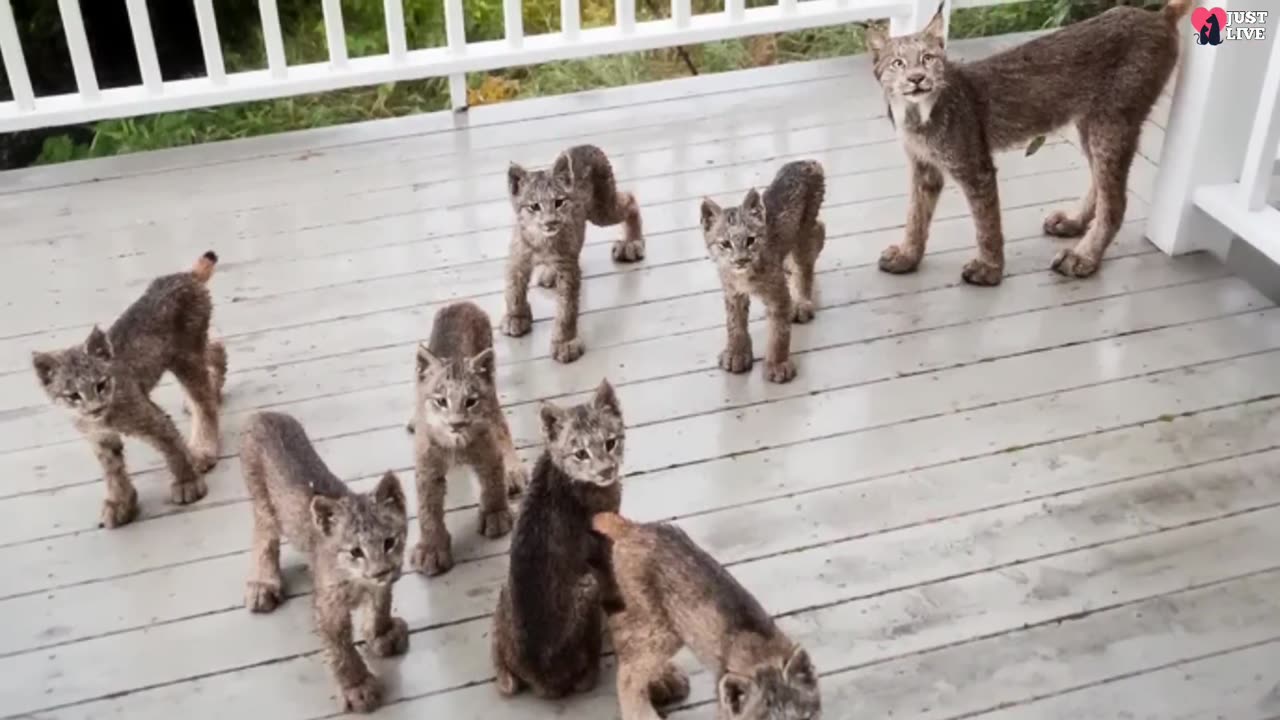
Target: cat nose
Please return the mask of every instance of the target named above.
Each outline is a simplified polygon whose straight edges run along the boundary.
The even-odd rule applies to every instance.
[[[918,85],[925,81],[927,76],[922,70],[916,70],[911,72],[907,75],[907,79],[914,84]]]
[[[464,429],[469,426],[469,421],[465,420],[457,420],[455,421],[451,421],[449,424],[452,429],[456,431]]]

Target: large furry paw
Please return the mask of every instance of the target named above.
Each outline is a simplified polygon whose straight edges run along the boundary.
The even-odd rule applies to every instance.
[[[881,254],[878,264],[882,271],[894,274],[903,274],[913,272],[917,269],[921,258],[919,254],[911,254],[904,250],[898,245],[889,245]]]
[[[171,485],[171,501],[175,504],[183,505],[193,503],[204,497],[207,493],[207,486],[203,478],[196,478],[195,480],[187,482],[176,482]]]
[[[502,507],[488,511],[481,510],[479,520],[479,531],[484,537],[492,539],[502,537],[511,531],[513,523],[513,517],[509,507]]]
[[[551,353],[553,358],[558,362],[567,364],[575,361],[581,357],[585,350],[585,346],[581,338],[573,338],[573,339],[562,341],[552,343]]]
[[[766,361],[765,370],[765,377],[769,382],[778,383],[786,383],[791,381],[796,375],[796,367],[791,359],[776,362],[770,361]]]
[[[962,271],[962,279],[967,283],[980,286],[998,286],[1003,280],[1003,267],[975,258],[966,263]]]
[[[1077,253],[1072,249],[1064,249],[1056,256],[1051,265],[1053,270],[1066,277],[1085,278],[1091,276],[1098,270],[1099,264],[1098,260],[1088,258]]]
[[[645,244],[643,239],[636,239],[634,240],[618,240],[612,246],[611,253],[614,260],[618,262],[636,262],[643,259],[645,255]]]
[[[805,300],[795,301],[793,306],[792,321],[798,324],[804,324],[809,322],[815,317],[816,311],[815,304],[811,301]]]
[[[268,613],[274,611],[281,603],[283,598],[281,585],[253,580],[246,583],[245,604],[250,611],[257,613]]]
[[[513,465],[508,463],[504,473],[505,480],[508,496],[513,497],[522,494],[527,486],[529,477],[527,468],[521,463],[517,462]]]
[[[536,277],[536,281],[539,286],[545,288],[554,288],[557,282],[557,273],[555,269],[551,267],[543,266],[538,271]]]
[[[649,685],[649,693],[652,704],[656,706],[664,706],[685,700],[690,695],[690,684],[686,674],[674,665],[668,663],[661,676]]]
[[[129,494],[123,498],[105,500],[102,507],[99,526],[110,529],[119,527],[130,523],[135,519],[138,513],[137,491],[131,488]]]
[[[753,353],[751,348],[749,344],[737,347],[726,347],[719,356],[719,366],[728,372],[739,374],[748,372],[753,367]]]
[[[367,644],[374,655],[380,657],[389,657],[404,654],[409,646],[409,632],[407,624],[402,618],[395,617],[391,619],[391,625],[386,631],[371,638]]]
[[[1087,224],[1063,211],[1055,211],[1046,216],[1043,225],[1044,233],[1051,236],[1065,238],[1073,238],[1082,236],[1087,231]]]
[[[529,333],[532,326],[532,317],[531,313],[527,312],[524,314],[514,314],[508,313],[503,318],[500,326],[501,332],[505,335],[513,337],[519,337]]]
[[[360,713],[370,713],[382,705],[382,684],[376,676],[370,675],[362,682],[354,685],[342,687],[343,705],[343,710]]]
[[[437,576],[450,570],[454,565],[451,549],[451,540],[447,539],[435,548],[421,541],[415,547],[410,557],[410,567],[417,572],[429,576]]]
[[[197,472],[203,474],[208,472],[215,467],[219,459],[217,450],[213,449],[192,447],[190,451],[192,459],[192,465]]]

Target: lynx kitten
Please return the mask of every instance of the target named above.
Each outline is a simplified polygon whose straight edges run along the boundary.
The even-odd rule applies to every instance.
[[[890,39],[882,27],[867,28],[875,75],[885,92],[891,120],[899,128],[909,160],[913,188],[903,243],[887,247],[880,259],[880,269],[893,273],[914,272],[923,256],[930,224],[947,174],[957,182],[968,200],[977,230],[978,256],[964,267],[962,279],[976,285],[999,285],[1004,269],[1003,237],[996,171],[991,153],[1026,143],[1068,124],[1075,124],[1093,179],[1076,213],[1053,212],[1043,222],[1046,234],[1061,237],[1083,237],[1073,248],[1060,251],[1051,267],[1065,276],[1086,277],[1096,272],[1125,215],[1128,176],[1143,124],[1178,60],[1180,37],[1178,22],[1191,8],[1192,0],[1173,0],[1157,12],[1121,6],[977,62],[959,65],[946,58],[943,10],[918,34]]]
[[[250,417],[242,433],[241,462],[254,510],[253,573],[247,584],[246,605],[252,612],[272,612],[285,597],[280,565],[280,537],[306,554],[314,577],[314,610],[316,629],[324,645],[327,662],[341,690],[343,709],[369,713],[381,704],[383,688],[354,647],[352,613],[363,605],[368,608],[368,620],[364,633],[370,652],[383,657],[405,653],[410,643],[406,621],[391,615],[393,583],[400,577],[407,525],[405,498],[398,478],[389,471],[369,494],[356,494],[333,475],[315,451],[302,426],[289,415],[265,412]]]
[[[208,338],[213,303],[206,287],[217,262],[217,255],[207,251],[190,271],[157,278],[104,334],[95,324],[84,344],[58,351],[33,353],[32,362],[39,381],[52,402],[73,412],[75,427],[89,440],[103,469],[108,494],[101,513],[101,525],[111,529],[131,522],[138,512],[137,495],[125,467],[121,435],[140,437],[161,452],[173,477],[170,499],[177,504],[194,503],[208,492],[201,475],[216,464],[219,452],[218,413],[226,371],[226,355],[223,345]],[[168,414],[148,397],[166,370],[174,373],[194,407],[190,450]]]
[[[618,691],[623,720],[659,720],[654,706],[684,699],[689,690],[687,677],[669,661],[685,645],[717,678],[720,720],[815,720],[822,715],[818,676],[807,652],[789,640],[751,594],[681,530],[668,524],[638,524],[609,512],[594,516],[593,528],[611,541],[611,561],[623,609],[611,615],[608,627],[619,658]]]
[[[498,538],[511,531],[512,515],[507,496],[521,493],[526,481],[526,472],[518,456],[496,392],[492,330],[488,314],[471,302],[460,302],[441,309],[435,317],[429,342],[417,348],[415,417],[412,423],[416,461],[416,477],[421,537],[410,559],[412,568],[427,575],[438,575],[452,568],[451,538],[444,522],[446,473],[455,465],[468,465],[474,470],[481,486],[479,530],[485,537]]]
[[[538,282],[545,286],[555,286],[559,298],[551,349],[553,359],[563,363],[574,362],[585,350],[577,328],[582,277],[579,258],[585,238],[585,223],[589,220],[598,227],[624,223],[624,237],[612,245],[613,259],[620,262],[636,262],[645,256],[639,207],[633,194],[617,191],[611,164],[604,153],[596,146],[580,145],[560,153],[550,171],[529,171],[513,163],[508,170],[508,189],[517,220],[511,244],[506,281],[506,314],[500,327],[507,336],[523,336],[532,329],[532,313],[526,296],[534,264],[545,265]]]
[[[589,403],[564,409],[547,404],[540,411],[547,447],[536,465],[512,539],[508,580],[500,593],[492,635],[492,655],[500,693],[510,696],[528,684],[539,697],[556,698],[593,688],[598,679],[603,627],[603,608],[617,601],[602,541],[591,532],[590,521],[593,513],[618,510],[622,493],[620,470],[623,458],[624,426],[620,407],[613,388],[604,380]]]
[[[701,222],[708,253],[720,272],[727,318],[728,342],[719,359],[719,366],[732,373],[746,373],[754,362],[748,323],[750,295],[755,294],[763,300],[769,321],[769,336],[765,359],[765,377],[771,382],[784,383],[793,379],[797,371],[790,357],[791,322],[808,323],[815,315],[813,288],[815,263],[825,244],[825,225],[817,218],[826,192],[823,167],[815,161],[798,161],[784,164],[762,196],[754,187],[747,193],[740,207],[723,209],[712,200],[702,199]]]

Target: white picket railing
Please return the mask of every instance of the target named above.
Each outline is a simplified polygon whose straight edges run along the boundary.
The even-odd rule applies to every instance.
[[[724,12],[693,14],[690,0],[671,0],[671,18],[637,22],[634,0],[615,0],[616,25],[582,29],[579,0],[561,0],[561,31],[535,35],[524,35],[520,0],[504,0],[505,37],[499,40],[469,43],[465,35],[463,0],[443,0],[447,42],[442,48],[407,49],[402,0],[384,0],[388,53],[358,58],[348,57],[340,0],[322,0],[330,61],[288,66],[276,0],[258,0],[267,60],[267,69],[227,73],[211,0],[165,0],[169,2],[194,2],[207,73],[206,77],[165,82],[161,76],[146,0],[126,0],[142,81],[137,86],[99,89],[78,0],[57,0],[79,92],[38,98],[33,92],[9,0],[0,0],[0,48],[14,100],[0,103],[0,132],[264,99],[421,78],[448,76],[453,106],[461,110],[466,104],[465,73],[573,58],[619,53],[890,17],[894,34],[920,27],[936,12],[937,0],[779,0],[777,5],[747,9],[743,0],[726,0]],[[956,7],[992,5],[1014,0],[955,0]]]
[[[1224,254],[1234,236],[1250,244],[1274,261],[1280,263],[1280,210],[1268,205],[1273,177],[1280,171],[1277,155],[1280,150],[1280,10],[1275,4],[1218,0],[1217,7],[1255,10],[1270,8],[1264,40],[1230,39],[1217,46],[1196,46],[1189,25],[1183,50],[1182,69],[1174,95],[1148,223],[1148,237],[1166,253],[1175,254],[1206,250]]]

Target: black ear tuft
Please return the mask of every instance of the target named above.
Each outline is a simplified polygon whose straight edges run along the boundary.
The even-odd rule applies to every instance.
[[[406,501],[401,484],[397,476],[391,471],[387,471],[381,479],[373,492],[373,498],[378,505],[390,508],[401,513],[406,512]]]
[[[92,356],[102,360],[110,360],[114,354],[109,340],[105,333],[95,324],[84,344],[84,348],[85,352]]]
[[[513,162],[509,164],[508,173],[508,187],[510,196],[514,198],[518,196],[524,185],[527,175],[527,171],[521,166]]]
[[[705,231],[709,231],[717,218],[721,217],[722,211],[719,205],[709,198],[704,197],[701,203],[700,213],[702,226]]]
[[[557,406],[545,401],[539,409],[539,413],[545,437],[549,442],[555,440],[562,426],[565,415],[565,411]]]

